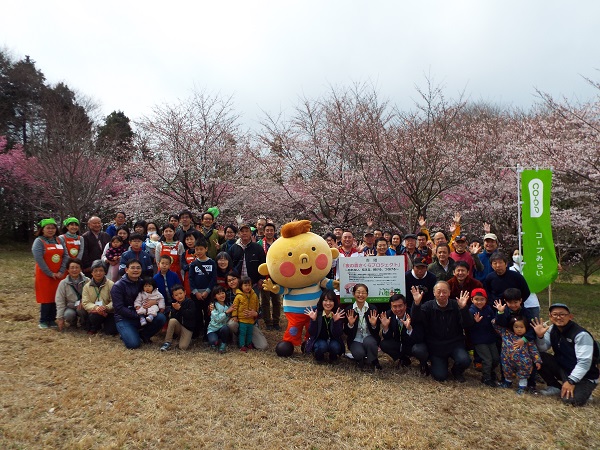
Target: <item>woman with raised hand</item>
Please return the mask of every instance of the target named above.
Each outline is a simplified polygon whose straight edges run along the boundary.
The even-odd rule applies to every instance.
[[[381,370],[382,368],[378,359],[378,347],[380,339],[379,334],[380,327],[377,309],[373,306],[369,305],[367,301],[368,295],[368,287],[364,284],[358,283],[353,288],[353,294],[355,301],[346,311],[346,322],[344,327],[344,331],[347,336],[347,343],[353,358],[357,361],[360,368],[364,368],[365,360],[374,368]]]

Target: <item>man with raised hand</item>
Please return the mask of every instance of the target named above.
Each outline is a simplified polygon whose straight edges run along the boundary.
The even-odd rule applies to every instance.
[[[537,337],[536,342],[542,358],[542,367],[539,372],[548,387],[539,392],[543,395],[560,395],[563,402],[577,406],[585,405],[597,385],[600,374],[598,368],[598,345],[590,333],[572,320],[573,316],[567,304],[555,303],[549,307],[551,326],[548,327],[540,318],[532,318],[532,324]],[[555,355],[546,353],[551,347]]]
[[[464,371],[470,366],[471,360],[465,346],[464,328],[469,328],[474,324],[474,319],[468,309],[469,292],[462,292],[458,299],[451,299],[448,283],[444,281],[438,281],[434,287],[434,300],[422,304],[423,294],[415,285],[411,290],[414,301],[411,312],[411,316],[415,325],[420,325],[424,327],[425,341],[431,362],[431,375],[437,381],[446,381],[449,375],[448,364],[451,358],[454,362],[451,372],[457,382],[461,383],[466,381],[463,375]]]

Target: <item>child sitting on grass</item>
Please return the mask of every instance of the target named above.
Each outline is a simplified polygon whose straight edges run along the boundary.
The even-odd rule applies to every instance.
[[[182,350],[187,350],[190,344],[196,320],[196,313],[195,304],[190,298],[186,298],[185,290],[183,286],[179,284],[173,286],[171,291],[172,305],[171,318],[168,323],[167,330],[164,343],[160,349],[162,351],[167,351],[171,349],[174,334],[179,335],[179,340],[178,347]]]
[[[227,325],[228,316],[232,311],[234,307],[228,307],[225,302],[226,298],[226,293],[224,288],[220,286],[216,286],[212,292],[212,304],[210,310],[210,322],[207,331],[207,338],[212,350],[218,349],[218,353],[224,353],[230,336],[230,331]]]
[[[156,281],[150,277],[145,277],[143,281],[142,291],[139,293],[134,302],[134,306],[139,317],[141,326],[145,326],[148,322],[152,322],[159,312],[163,312],[165,308],[165,301],[163,296],[157,289]],[[156,301],[157,303],[147,308],[143,306],[146,301]]]
[[[522,345],[518,344],[522,339],[527,329],[526,324],[526,319],[522,316],[518,316],[510,319],[508,327],[504,328],[494,324],[495,329],[502,336],[502,346],[501,353],[502,369],[505,381],[499,386],[505,388],[511,388],[513,379],[518,377],[518,388],[516,392],[519,395],[524,394],[527,388],[528,380],[532,373],[534,365],[539,370],[541,367],[541,358],[538,350],[534,343],[529,341]],[[495,306],[498,310],[499,314],[503,313],[506,306],[496,300]]]
[[[244,352],[255,348],[252,342],[252,337],[255,318],[248,316],[247,311],[252,311],[257,312],[259,307],[258,298],[252,287],[252,280],[248,277],[241,277],[241,289],[237,290],[232,308],[232,318],[239,323],[238,340],[240,351]]]

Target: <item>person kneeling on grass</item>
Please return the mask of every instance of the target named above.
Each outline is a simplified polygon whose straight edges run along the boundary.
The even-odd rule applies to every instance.
[[[164,314],[159,312],[152,322],[143,327],[140,324],[140,320],[134,306],[135,300],[142,289],[143,281],[140,277],[142,273],[142,266],[139,260],[133,259],[126,262],[125,274],[120,280],[115,283],[111,291],[115,316],[116,327],[125,345],[129,349],[134,349],[139,348],[142,342],[148,343],[151,342],[151,337],[158,333],[162,328],[166,321]],[[147,300],[141,305],[146,309],[158,303],[156,300]]]
[[[252,342],[253,329],[255,321],[253,317],[249,317],[247,311],[258,312],[259,304],[258,298],[252,287],[252,280],[248,277],[242,277],[241,282],[241,289],[236,290],[236,296],[232,308],[232,319],[239,322],[238,337],[240,351],[245,352],[249,349],[255,348]]]
[[[590,333],[572,320],[573,316],[566,304],[556,303],[549,307],[551,326],[549,327],[537,317],[531,321],[537,338],[536,343],[541,353],[543,363],[540,374],[549,387],[539,392],[544,395],[560,395],[564,402],[576,406],[582,406],[587,402],[597,385],[600,374],[598,367],[599,351],[598,345]],[[546,353],[551,347],[555,355]]]
[[[185,290],[182,285],[177,284],[172,287],[171,293],[172,303],[171,316],[168,325],[164,343],[160,349],[162,351],[169,351],[172,347],[173,335],[177,334],[179,337],[178,347],[182,350],[186,350],[189,348],[197,318],[196,307],[194,301],[186,297]]]
[[[426,367],[428,355],[423,341],[424,337],[420,328],[415,328],[411,322],[411,318],[407,312],[407,301],[403,294],[392,294],[389,300],[390,306],[389,310],[380,314],[380,319],[382,331],[382,339],[380,343],[381,351],[387,354],[395,361],[399,361],[402,367],[408,367],[411,363],[410,356],[415,356],[421,364],[422,368]],[[426,374],[426,369],[424,369],[422,374]]]
[[[106,277],[106,270],[101,260],[95,260],[91,265],[91,269],[92,279],[83,287],[82,298],[82,302],[83,308],[87,311],[89,320],[89,329],[88,334],[96,334],[101,328],[105,334],[113,335],[117,333],[114,320],[114,314],[111,293],[114,282]]]
[[[468,309],[469,292],[463,291],[458,299],[451,299],[449,284],[444,281],[438,281],[434,287],[434,300],[428,301],[422,304],[423,292],[413,285],[411,292],[414,300],[411,316],[414,324],[423,326],[425,331],[425,340],[431,363],[431,374],[434,379],[441,382],[448,378],[448,368],[449,358],[455,362],[451,370],[455,380],[462,383],[466,381],[463,375],[464,371],[470,366],[471,360],[465,348],[465,339],[463,329],[472,327],[474,320]]]
[[[210,321],[207,330],[207,338],[212,350],[216,350],[218,346],[218,353],[224,353],[230,336],[230,331],[227,323],[229,318],[228,316],[233,310],[233,306],[226,305],[226,293],[224,288],[220,286],[216,286],[211,293],[212,299],[212,304],[210,308]]]
[[[330,362],[334,362],[343,352],[344,348],[344,344],[342,339],[345,311],[339,307],[337,296],[333,290],[324,290],[321,295],[316,310],[311,308],[306,308],[305,314],[309,316],[311,320],[308,328],[309,336],[305,349],[306,353],[314,353],[315,360],[321,362],[325,360],[325,353],[328,353]]]

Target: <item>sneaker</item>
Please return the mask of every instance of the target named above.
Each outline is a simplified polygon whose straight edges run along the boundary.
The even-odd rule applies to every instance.
[[[215,345],[211,345],[210,348],[210,350],[215,351],[217,348],[217,346]]]
[[[150,315],[146,317],[146,321],[149,323],[151,323],[153,320],[154,318],[155,317]]]
[[[487,386],[489,387],[493,387],[494,388],[498,386],[497,382],[491,379],[486,379],[488,380],[482,380],[482,383]]]
[[[240,351],[246,353],[248,350],[249,349],[245,346],[242,346],[240,349]]]
[[[516,394],[519,395],[523,395],[525,393],[525,389],[521,387],[520,387],[516,390]]]
[[[539,395],[540,394],[544,396],[555,396],[560,395],[561,391],[561,389],[557,387],[552,386],[548,386],[548,387],[539,391]]]
[[[506,380],[500,383],[499,383],[498,387],[508,389],[512,388],[512,382],[510,381],[506,381]]]
[[[252,350],[256,349],[256,348],[253,343],[250,343],[246,345],[246,346],[248,350]]]
[[[49,325],[45,322],[41,322],[38,324],[38,328],[41,329],[48,329],[49,327]]]
[[[462,373],[458,373],[454,374],[453,372],[454,380],[460,383],[464,383],[467,381]]]
[[[409,367],[411,365],[411,361],[410,358],[401,358],[400,361],[400,366],[403,367]]]
[[[535,386],[528,386],[525,391],[532,395],[539,395],[539,392]]]
[[[141,326],[145,326],[147,323],[146,318],[144,316],[140,316],[140,322]]]
[[[48,324],[47,324],[49,328],[58,328],[58,326],[55,321],[50,321],[52,322],[48,322]]]
[[[172,344],[168,342],[166,342],[161,346],[160,351],[167,351],[171,350]]]
[[[219,353],[221,354],[225,353],[227,345],[226,343],[222,342],[219,347],[218,350]]]

